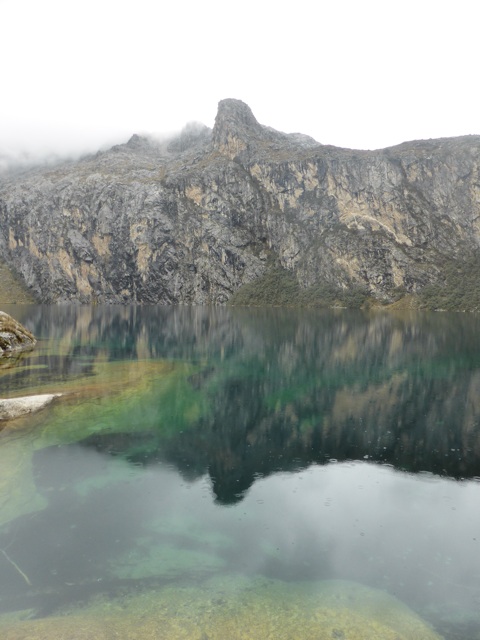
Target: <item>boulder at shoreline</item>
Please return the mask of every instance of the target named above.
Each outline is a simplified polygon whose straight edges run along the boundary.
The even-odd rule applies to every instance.
[[[36,339],[31,332],[20,323],[3,311],[0,311],[0,357],[9,355],[24,350],[32,349],[36,343]]]

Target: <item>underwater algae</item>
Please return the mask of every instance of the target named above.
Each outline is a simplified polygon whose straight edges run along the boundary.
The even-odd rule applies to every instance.
[[[82,610],[66,610],[63,615],[44,619],[13,622],[8,618],[0,622],[2,640],[192,640],[261,640],[269,638],[277,640],[333,640],[441,640],[439,636],[405,605],[387,593],[351,582],[337,581],[325,581],[312,583],[288,583],[262,578],[250,579],[239,576],[213,578],[200,585],[192,587],[167,587],[159,591],[151,591],[107,601],[98,599]]]
[[[59,446],[80,441],[92,435],[110,432],[132,433],[139,429],[153,428],[160,439],[167,438],[179,429],[187,429],[205,409],[205,398],[189,384],[188,378],[196,368],[188,364],[165,361],[138,361],[97,362],[92,375],[55,384],[48,392],[62,393],[62,397],[56,399],[55,403],[36,414],[31,414],[12,420],[5,421],[0,432],[0,526],[19,516],[38,511],[48,505],[45,497],[38,492],[32,472],[32,457],[35,451],[53,446]],[[46,388],[42,386],[23,390],[22,394],[44,392]]]

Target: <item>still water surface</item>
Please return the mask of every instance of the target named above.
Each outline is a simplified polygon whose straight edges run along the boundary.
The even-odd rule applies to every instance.
[[[143,619],[150,614],[144,598],[155,598],[178,626],[169,628],[169,638],[266,637],[267,631],[279,637],[371,638],[359,627],[369,617],[394,605],[396,617],[420,616],[436,633],[448,639],[480,639],[480,317],[460,315],[189,308],[43,307],[5,307],[40,339],[36,350],[0,368],[0,398],[55,391],[64,395],[40,413],[10,423],[0,431],[0,626],[8,638],[23,639],[38,621],[80,619],[95,610],[96,621],[126,601],[133,610],[142,597]],[[324,602],[321,612],[309,608],[309,597]],[[348,623],[339,615],[339,602],[352,613]],[[439,637],[403,631],[394,637]],[[272,620],[283,617],[282,630],[275,633]],[[179,613],[180,602],[196,615]],[[315,623],[329,632],[312,634]]]

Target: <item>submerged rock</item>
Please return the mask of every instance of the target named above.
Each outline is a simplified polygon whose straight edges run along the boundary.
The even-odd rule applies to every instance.
[[[106,640],[112,638],[119,640],[187,639],[192,640],[237,640],[273,638],[277,640],[331,640],[335,638],[347,640],[441,640],[439,636],[420,618],[400,601],[385,592],[354,583],[339,581],[326,581],[314,583],[286,583],[263,578],[251,579],[234,576],[230,578],[215,578],[195,587],[169,587],[159,591],[150,591],[130,598],[123,595],[117,600],[97,601],[82,611],[69,610],[55,617],[0,625],[3,640],[65,640],[65,638]]]
[[[0,311],[0,356],[24,350],[32,349],[36,345],[36,340],[32,333],[17,321],[5,312]]]
[[[14,419],[39,410],[43,408],[51,402],[55,398],[60,396],[62,394],[44,394],[40,395],[36,395],[10,399],[0,399],[0,421]]]

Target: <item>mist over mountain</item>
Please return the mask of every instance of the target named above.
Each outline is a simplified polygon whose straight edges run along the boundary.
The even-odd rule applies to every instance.
[[[4,173],[0,175],[0,259],[21,280],[38,302],[202,304],[290,304],[356,306],[375,303],[465,309],[480,309],[476,285],[480,271],[478,252],[480,240],[480,135],[411,142],[378,151],[359,151],[323,145],[302,134],[284,134],[259,123],[243,101],[221,100],[213,130],[198,123],[189,123],[179,135],[164,139],[135,134],[127,142],[79,159]]]

